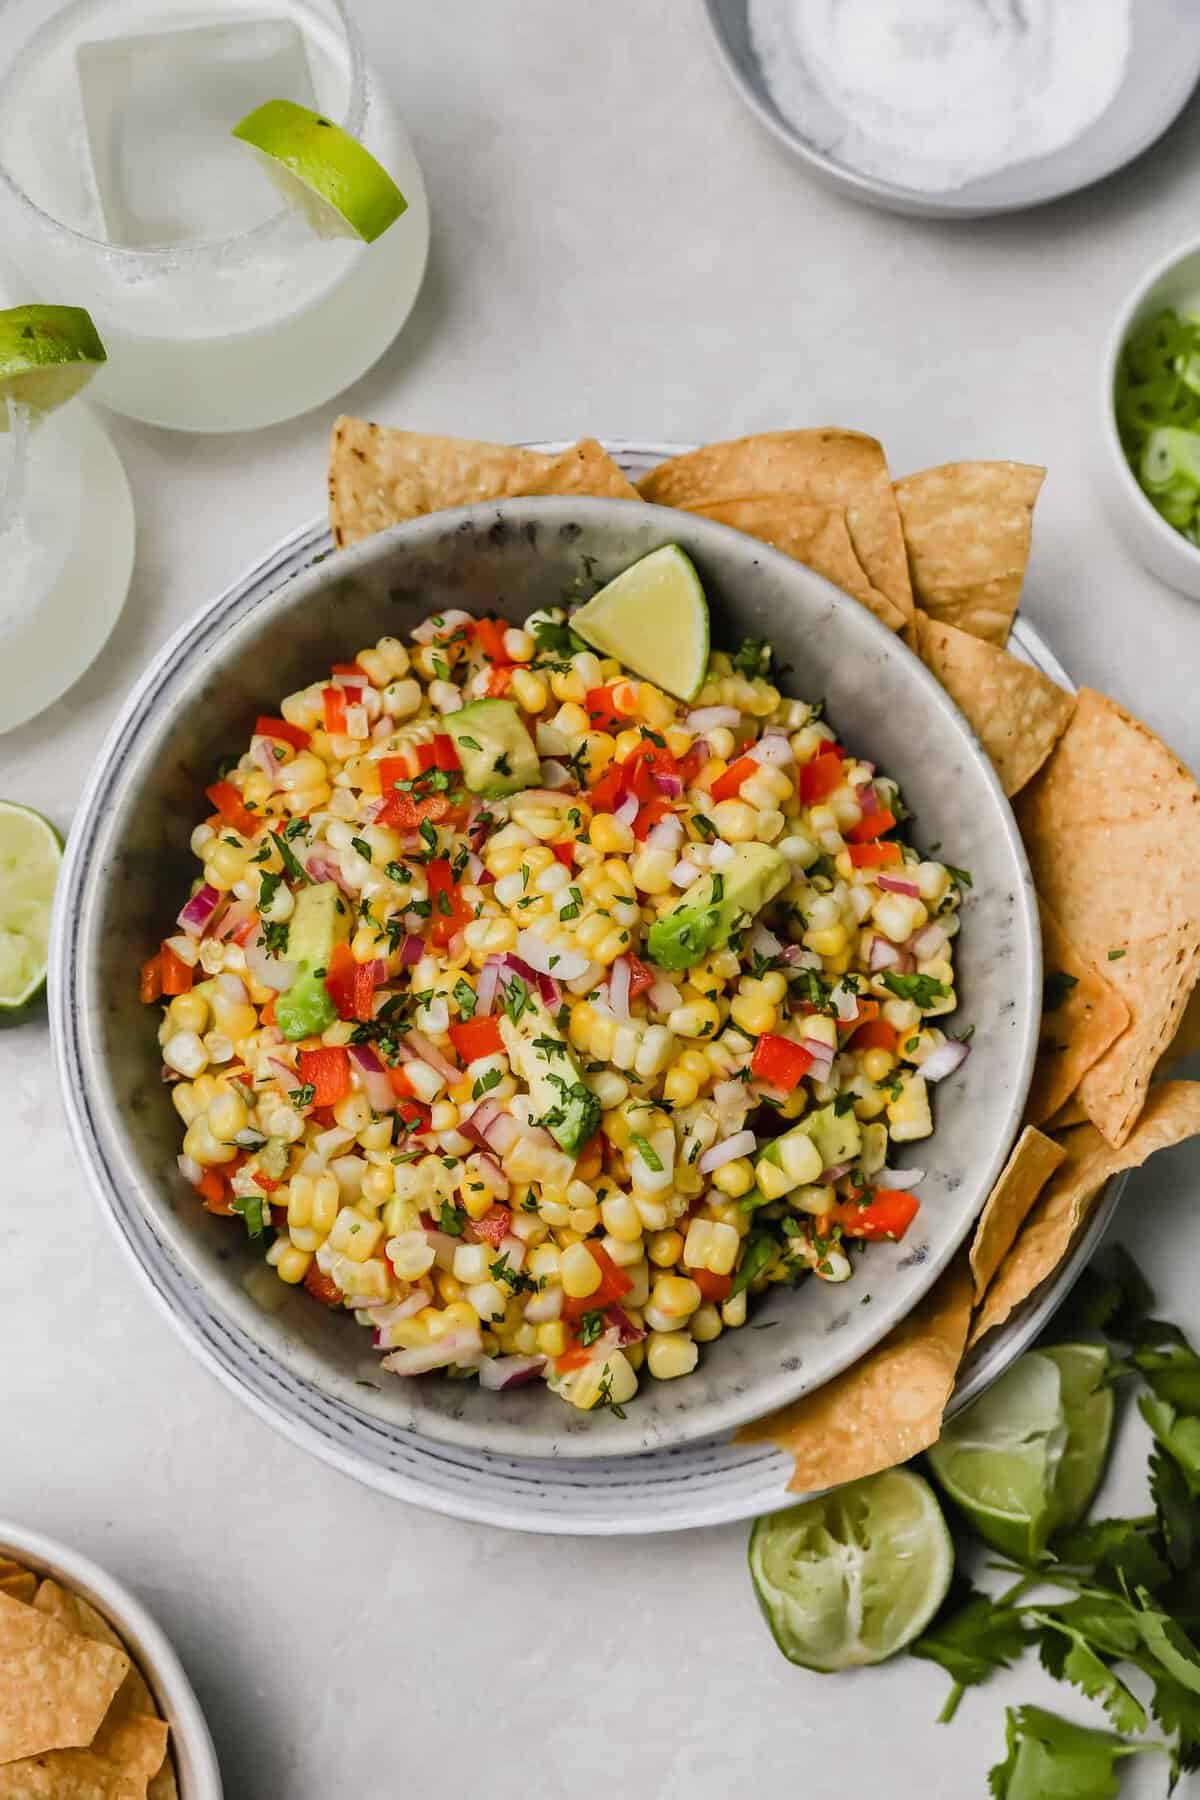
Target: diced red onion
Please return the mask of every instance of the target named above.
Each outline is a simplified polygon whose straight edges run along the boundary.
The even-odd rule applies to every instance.
[[[354,897],[353,890],[345,883],[338,863],[322,850],[316,849],[308,856],[305,863],[306,871],[315,883],[334,882],[347,897]]]
[[[425,949],[424,940],[416,934],[410,933],[403,938],[400,947],[400,961],[402,966],[411,967],[421,960]]]
[[[873,783],[869,782],[855,789],[855,797],[862,811],[866,815],[880,810],[879,799]]]
[[[715,1144],[701,1155],[697,1166],[700,1174],[709,1174],[729,1162],[750,1154],[757,1147],[754,1132],[743,1130]]]
[[[540,777],[545,789],[556,792],[570,788],[575,791],[577,785],[571,773],[563,763],[551,757],[542,761],[540,767]]]
[[[522,1128],[518,1120],[504,1111],[499,1101],[484,1098],[460,1124],[461,1131],[473,1141],[497,1157],[503,1157],[522,1133]]]
[[[355,1064],[362,1087],[373,1112],[380,1114],[394,1112],[397,1098],[384,1067],[374,1050],[368,1044],[350,1044],[348,1048],[351,1061]]]
[[[458,1239],[432,1225],[424,1227],[424,1234],[427,1244],[434,1252],[436,1266],[447,1272],[452,1270],[455,1252],[460,1244]]]
[[[876,934],[872,941],[869,958],[869,972],[875,974],[887,969],[896,969],[902,958],[901,950],[880,934]]]
[[[485,872],[485,867],[479,856],[473,852],[468,855],[464,868],[464,874],[466,882],[476,886]]]
[[[478,1016],[491,1016],[503,966],[503,958],[498,955],[489,955],[483,964],[476,987],[476,1012]]]
[[[813,1059],[813,1065],[810,1074],[818,1081],[824,1081],[831,1071],[835,1053],[832,1047],[820,1040],[813,1038],[802,1039],[801,1046]]]
[[[717,839],[711,844],[709,852],[709,860],[711,867],[719,870],[725,868],[734,860],[735,852],[733,846],[721,839]]]
[[[669,798],[676,799],[683,798],[683,783],[680,777],[670,772],[665,772],[652,768],[651,773],[653,784],[659,794]]]
[[[681,889],[685,889],[691,886],[699,877],[701,873],[698,867],[685,858],[676,863],[671,872],[670,878],[673,885]]]
[[[749,1105],[749,1098],[745,1084],[739,1081],[727,1080],[714,1084],[712,1098],[717,1114],[719,1126],[728,1132],[730,1125],[736,1121],[739,1127]]]
[[[870,1177],[870,1186],[882,1189],[897,1189],[906,1190],[917,1186],[925,1180],[926,1171],[919,1169],[894,1169],[883,1167]]]
[[[604,1311],[604,1316],[611,1331],[615,1332],[619,1348],[644,1340],[646,1334],[645,1329],[634,1324],[622,1307],[614,1303],[608,1306]]]
[[[640,802],[635,794],[629,794],[617,808],[613,816],[622,824],[632,827],[637,817],[640,806]]]
[[[652,1007],[659,1012],[669,1012],[680,1004],[680,997],[678,988],[664,976],[658,976],[647,992],[647,997]]]
[[[218,891],[205,882],[180,910],[176,923],[190,936],[201,937],[205,934],[222,899]]]
[[[531,1296],[527,1301],[525,1307],[525,1318],[528,1323],[536,1325],[555,1322],[562,1314],[564,1297],[561,1286],[556,1285]]]
[[[486,1172],[487,1184],[500,1200],[506,1199],[511,1191],[508,1179],[496,1158],[488,1152],[481,1151],[470,1158],[470,1163],[481,1165]],[[512,1262],[514,1268],[520,1267],[518,1262]],[[493,1133],[497,1129],[493,1123]]]
[[[203,1177],[203,1170],[197,1161],[189,1156],[181,1153],[177,1158],[177,1164],[182,1175],[192,1186],[197,1186]]]
[[[389,736],[394,728],[394,721],[391,716],[385,713],[375,722],[370,734],[374,741],[380,741]]]
[[[544,1376],[547,1360],[545,1356],[525,1356],[513,1354],[504,1356],[484,1358],[479,1367],[479,1384],[482,1388],[498,1392],[525,1385]]]
[[[795,758],[788,737],[781,735],[764,735],[761,739],[751,746],[746,753],[751,759],[763,766],[784,767],[794,764]]]
[[[273,786],[278,773],[279,764],[275,754],[273,742],[268,737],[258,736],[252,740],[250,754],[258,766],[272,781]]]
[[[916,882],[902,877],[894,876],[881,872],[876,875],[877,884],[883,890],[916,899],[920,899],[920,889]]]
[[[536,988],[543,1003],[552,1008],[561,1006],[562,996],[558,979],[533,966],[516,953],[508,952],[501,958],[500,981],[506,986],[514,973],[530,987]],[[579,959],[573,956],[569,959],[559,955],[556,964],[556,972],[560,971],[560,966],[569,960],[573,969]],[[567,975],[564,970],[562,977],[563,981],[575,979],[575,974]],[[547,960],[555,953],[547,949]]]
[[[227,908],[217,921],[210,926],[211,935],[217,939],[226,941],[249,919],[255,915],[257,909],[252,901],[239,900]]]
[[[473,623],[471,615],[460,609],[449,609],[444,612],[428,617],[413,628],[410,634],[414,641],[423,644],[429,644],[449,638],[460,626]]]
[[[286,1089],[296,1088],[299,1084],[299,1078],[296,1070],[280,1059],[271,1056],[268,1060],[272,1073],[276,1079],[282,1082]]]
[[[447,1367],[453,1364],[473,1365],[481,1361],[483,1354],[480,1332],[464,1328],[447,1333],[435,1342],[417,1349],[398,1350],[385,1357],[380,1366],[390,1372],[408,1376],[416,1375]]]
[[[939,1046],[924,1059],[919,1067],[919,1073],[928,1083],[936,1083],[952,1074],[966,1061],[970,1051],[970,1045],[955,1039],[949,1039]]]
[[[405,1034],[405,1043],[411,1054],[424,1061],[445,1079],[450,1082],[457,1082],[461,1073],[460,1069],[441,1052],[436,1047],[424,1033],[414,1029]]]
[[[857,994],[840,982],[832,989],[831,998],[839,1022],[845,1023],[853,1021],[858,1015],[858,1001]]]
[[[624,1021],[630,1019],[630,989],[632,970],[628,957],[623,955],[615,960],[611,966],[608,987],[609,1001],[618,1019]]]
[[[659,821],[649,832],[645,841],[646,849],[654,851],[673,851],[681,841],[683,834],[683,825],[676,815],[672,814]]]
[[[921,960],[930,960],[938,957],[950,941],[942,925],[937,920],[931,920],[911,937],[906,947],[914,956]]]
[[[749,948],[756,955],[765,959],[774,959],[780,956],[783,946],[780,939],[760,923],[756,923],[748,941]]]
[[[780,952],[781,959],[790,967],[804,968],[819,971],[824,967],[820,956],[797,943],[785,943]]]
[[[245,941],[244,950],[247,971],[255,981],[277,992],[284,992],[292,987],[299,974],[299,964],[295,961],[277,958],[266,950],[261,931],[256,931]]]
[[[737,709],[729,706],[714,705],[694,709],[687,714],[684,722],[687,729],[699,734],[712,730],[723,728],[733,730],[737,728],[740,722],[741,716]]]
[[[852,1162],[848,1161],[829,1166],[821,1172],[819,1179],[820,1185],[831,1185],[848,1173],[853,1166]]]

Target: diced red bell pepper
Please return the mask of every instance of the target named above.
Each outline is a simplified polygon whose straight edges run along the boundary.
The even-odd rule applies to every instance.
[[[362,1023],[371,1020],[374,1014],[374,995],[376,983],[376,976],[373,963],[355,965],[353,1002],[354,1018]]]
[[[498,1249],[501,1242],[509,1233],[511,1225],[511,1209],[496,1201],[481,1219],[472,1221],[470,1227],[477,1238],[490,1244],[493,1249]]]
[[[644,841],[655,826],[671,813],[671,803],[665,798],[659,797],[642,804],[633,825],[635,837],[640,841]]]
[[[282,1182],[267,1175],[260,1169],[256,1169],[252,1173],[251,1177],[257,1186],[265,1192],[273,1192],[280,1188]]]
[[[555,1369],[557,1374],[564,1375],[584,1366],[592,1359],[592,1349],[575,1342],[555,1359]]]
[[[189,992],[193,986],[194,972],[192,967],[182,961],[172,949],[168,943],[164,942],[161,952],[161,990],[164,996],[174,996]]]
[[[852,867],[870,869],[885,868],[901,865],[902,853],[900,845],[894,842],[872,842],[859,844],[853,842],[848,845],[848,855]]]
[[[895,1053],[898,1043],[898,1034],[894,1027],[880,1017],[865,1021],[855,1027],[850,1040],[855,1051],[863,1051],[878,1048]]]
[[[703,1268],[688,1270],[688,1274],[699,1288],[704,1301],[716,1304],[723,1303],[729,1296],[732,1289],[733,1281],[731,1274],[717,1274]]]
[[[312,1297],[327,1307],[335,1307],[341,1305],[343,1298],[343,1292],[332,1279],[322,1271],[314,1260],[305,1276],[303,1286]]]
[[[562,1316],[569,1323],[576,1323],[585,1312],[603,1308],[624,1296],[632,1286],[630,1279],[612,1260],[597,1240],[585,1240],[585,1247],[601,1271],[601,1283],[593,1293],[583,1298],[564,1297]]]
[[[643,805],[661,798],[655,775],[678,777],[678,766],[675,758],[664,745],[660,746],[649,739],[644,739],[634,751],[621,764],[626,791],[633,793]]]
[[[437,733],[434,739],[435,767],[449,773],[461,770],[461,764],[454,739],[449,733]]]
[[[445,858],[437,858],[425,867],[429,900],[431,905],[431,941],[435,947],[446,948],[455,934],[471,921],[473,915],[471,909],[462,899],[454,880],[450,862]]]
[[[239,946],[243,945],[259,929],[260,919],[257,912],[251,912],[236,928],[230,935],[233,942]]]
[[[355,990],[357,965],[348,944],[341,942],[334,947],[329,957],[324,980],[326,989],[340,1018],[350,1020],[355,1018]]]
[[[869,1200],[849,1200],[836,1204],[831,1215],[846,1237],[872,1240],[883,1239],[898,1240],[903,1237],[919,1210],[920,1203],[916,1196],[906,1191],[893,1189],[875,1189],[869,1191]]]
[[[809,1070],[814,1060],[811,1054],[800,1045],[781,1035],[768,1032],[761,1035],[757,1041],[751,1063],[751,1073],[754,1078],[790,1093]]]
[[[573,867],[575,851],[575,844],[571,842],[564,842],[551,845],[550,847],[556,860],[569,868]]]
[[[592,787],[590,791],[590,803],[594,813],[612,813],[617,809],[625,795],[625,776],[623,764],[611,764]]]
[[[841,785],[843,752],[837,745],[826,745],[812,760],[799,770],[799,792],[802,803],[808,806],[819,804]]]
[[[262,1008],[260,1016],[261,1023],[268,1025],[274,1025],[276,1020],[276,1009],[277,995],[273,992],[269,999]]]
[[[726,768],[713,782],[710,790],[712,801],[717,802],[737,796],[743,783],[758,770],[759,764],[750,756],[741,756]]]
[[[513,670],[511,665],[493,664],[488,673],[486,688],[486,697],[499,698],[507,693],[512,682]]]
[[[503,1054],[504,1046],[499,1023],[495,1016],[477,1017],[450,1024],[448,1031],[455,1050],[464,1066],[482,1057]]]
[[[710,759],[711,753],[703,739],[694,742],[679,764],[679,773],[685,788],[695,785],[697,778]]]
[[[431,1108],[416,1099],[400,1099],[396,1109],[396,1116],[401,1122],[408,1133],[419,1136],[429,1131],[431,1120]]]
[[[451,812],[451,803],[445,794],[415,795],[411,792],[394,792],[388,793],[375,821],[382,826],[403,830],[416,830],[425,819],[435,824],[444,821]]]
[[[140,970],[139,998],[142,1003],[149,1004],[158,1001],[162,994],[162,959],[160,950],[144,962]]]
[[[311,741],[309,732],[280,718],[269,716],[259,716],[256,721],[253,735],[264,736],[286,742],[297,750],[305,749]]]
[[[614,683],[587,690],[584,703],[592,728],[612,733],[619,731],[622,727],[626,716],[615,707],[613,697]]]
[[[317,1049],[300,1051],[298,1059],[299,1085],[312,1085],[314,1091],[312,1105],[316,1107],[333,1107],[350,1093],[350,1072],[348,1051],[342,1046],[323,1046]]]
[[[634,999],[654,985],[656,977],[653,971],[635,955],[627,953],[630,971],[629,999]]]
[[[366,671],[357,662],[343,663],[332,664],[332,674],[336,676],[349,677],[358,682],[367,683],[369,679]]]
[[[847,841],[852,844],[864,844],[876,840],[895,827],[896,819],[892,812],[886,809],[878,809],[864,815],[860,821],[846,832]]]
[[[196,1185],[196,1190],[201,1196],[205,1210],[223,1216],[232,1216],[231,1195],[226,1177],[216,1168],[209,1168],[204,1170],[200,1180]]]
[[[838,1033],[845,1034],[845,1042],[865,1025],[878,1019],[880,1015],[880,1004],[872,998],[856,998],[856,1014],[853,1019],[839,1020],[837,1024]]]
[[[219,814],[222,823],[246,837],[254,837],[262,827],[263,820],[247,809],[240,792],[230,781],[222,780],[207,788],[206,796]]]
[[[322,689],[323,721],[325,731],[332,735],[340,735],[345,733],[347,724],[347,698],[345,689],[335,686],[329,686]]]
[[[512,660],[505,648],[504,640],[508,627],[505,621],[490,618],[481,618],[474,621],[474,634],[477,642],[488,660],[494,665],[511,666]]]
[[[404,1098],[415,1098],[415,1092],[408,1077],[405,1064],[401,1063],[387,1068],[387,1075],[393,1091],[397,1096]]]

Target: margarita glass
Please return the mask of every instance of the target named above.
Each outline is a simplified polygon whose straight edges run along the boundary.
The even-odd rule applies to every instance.
[[[358,37],[341,0],[223,0],[218,14],[187,0],[6,0],[0,59],[0,251],[13,285],[44,300],[86,304],[107,346],[109,361],[94,384],[94,396],[115,410],[160,425],[200,431],[256,428],[316,406],[358,378],[386,348],[412,309],[422,278],[428,245],[428,213],[422,177],[411,144],[368,72]],[[300,208],[286,203],[251,149],[231,133],[247,111],[274,98],[316,109],[362,142],[394,179],[408,208],[373,244],[351,236],[321,237]]]

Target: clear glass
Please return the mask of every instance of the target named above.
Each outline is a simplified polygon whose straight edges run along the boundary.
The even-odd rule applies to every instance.
[[[128,487],[114,449],[90,410],[78,400],[37,421],[11,402],[0,402],[0,732],[33,716],[61,694],[88,667],[105,642],[126,598],[133,563],[134,521]]]
[[[0,46],[0,254],[19,299],[83,305],[92,313],[110,356],[91,394],[116,410],[153,423],[195,430],[242,429],[272,423],[315,406],[357,378],[379,356],[403,323],[419,291],[428,246],[428,211],[421,173],[408,138],[366,69],[357,33],[339,0],[222,0],[219,14],[188,0],[5,0]],[[308,98],[306,80],[316,106],[361,139],[391,173],[408,200],[408,210],[375,244],[316,236],[298,213],[282,205],[250,151],[227,137],[251,96]],[[211,115],[211,159],[197,133]],[[292,93],[257,91],[257,81]]]

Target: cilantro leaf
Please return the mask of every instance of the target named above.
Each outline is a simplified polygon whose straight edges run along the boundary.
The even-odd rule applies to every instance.
[[[1150,1486],[1168,1558],[1173,1569],[1182,1572],[1190,1567],[1200,1546],[1198,1530],[1200,1523],[1195,1502],[1182,1471],[1174,1459],[1159,1447],[1152,1452],[1150,1459]]]
[[[1189,1491],[1195,1497],[1200,1498],[1200,1418],[1180,1417],[1174,1408],[1153,1394],[1143,1394],[1139,1400],[1139,1410],[1158,1442],[1172,1457],[1181,1471]]]
[[[1117,1731],[1140,1732],[1146,1729],[1147,1719],[1143,1705],[1091,1645],[1083,1633],[1050,1616],[1034,1614],[1035,1620],[1044,1620],[1046,1627],[1040,1643],[1040,1659],[1052,1676],[1075,1684],[1086,1697],[1100,1701]]]
[[[948,997],[950,990],[944,983],[930,976],[922,974],[899,975],[890,970],[884,970],[881,978],[886,988],[898,998],[914,1003],[923,1010],[932,1005],[935,1000]]]
[[[750,679],[766,676],[771,668],[772,648],[768,640],[745,637],[738,650],[731,660],[734,670]]]
[[[473,1018],[477,1008],[477,996],[475,991],[465,979],[460,977],[457,981],[452,992],[459,1009],[461,1019],[465,1021]]]
[[[993,1599],[956,1577],[948,1602],[931,1626],[910,1648],[912,1655],[938,1663],[951,1677],[955,1686],[940,1719],[948,1722],[961,1696],[961,1690],[983,1682],[998,1669],[1008,1667],[1035,1638],[1016,1607]]]
[[[1007,1757],[989,1772],[989,1787],[994,1800],[1115,1800],[1120,1790],[1115,1765],[1120,1758],[1162,1746],[1154,1744],[1128,1744],[1114,1734],[1080,1726],[1040,1708],[1028,1705],[1006,1711]]]
[[[772,1234],[765,1232],[750,1232],[745,1241],[740,1265],[733,1277],[730,1293],[730,1299],[745,1290],[774,1260],[780,1249],[780,1244]]]

